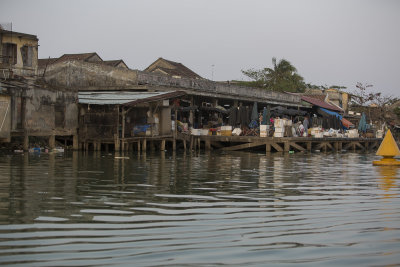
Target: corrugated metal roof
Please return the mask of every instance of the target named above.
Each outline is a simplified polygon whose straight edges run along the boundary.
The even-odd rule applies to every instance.
[[[166,99],[176,98],[187,94],[183,91],[170,91],[172,92],[167,92],[164,94],[160,95],[156,95],[145,98],[135,100],[130,102],[124,105],[130,106],[133,106],[138,104],[143,103],[153,102]]]
[[[327,103],[319,99],[307,96],[301,96],[301,99],[307,102],[320,107],[335,111],[343,112],[344,111],[340,108],[333,105]]]
[[[135,101],[142,100],[142,102],[146,102],[145,99],[152,99],[156,97],[161,99],[164,96],[169,96],[167,95],[173,92],[135,92],[113,91],[103,92],[92,91],[90,92],[79,92],[78,94],[79,104],[95,104],[99,105],[118,104],[126,104]]]

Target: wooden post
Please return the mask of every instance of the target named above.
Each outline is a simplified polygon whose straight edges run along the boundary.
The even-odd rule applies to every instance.
[[[141,143],[139,139],[137,142],[137,148],[139,154],[141,151]]]
[[[334,142],[334,149],[337,153],[339,146],[338,142]]]
[[[197,139],[198,143],[198,147],[200,153],[201,147],[201,142],[200,138]]]
[[[272,144],[268,143],[266,145],[266,152],[271,152],[271,145]]]
[[[211,150],[211,146],[210,141],[211,140],[207,139],[205,141],[205,150],[207,151]]]
[[[147,150],[147,140],[145,139],[143,139],[142,144],[142,150],[144,154]]]
[[[161,142],[160,150],[163,151],[165,151],[166,141],[165,139],[162,139]]]
[[[48,140],[49,146],[50,149],[54,149],[55,147],[55,135],[51,135],[50,137],[49,135],[49,142]]]
[[[115,147],[115,151],[120,151],[120,140],[118,134],[120,133],[118,133],[114,135],[114,141]]]
[[[29,149],[29,136],[26,132],[24,135],[24,137],[23,150],[26,151],[30,150]]]
[[[121,137],[122,141],[121,148],[122,151],[125,151],[125,120],[126,110],[125,112],[124,107],[122,107],[122,130]]]
[[[189,122],[191,126],[192,124],[192,128],[194,124],[194,116],[193,111],[194,110],[190,109],[189,114]],[[193,107],[194,103],[194,98],[192,95],[190,102],[190,107]]]
[[[192,151],[193,147],[193,137],[191,134],[190,139],[190,151]]]
[[[307,150],[310,151],[312,150],[312,142],[307,142]]]
[[[175,119],[174,127],[173,136],[173,151],[176,151],[176,146],[177,130],[177,107],[175,107],[175,113],[174,111]]]
[[[185,138],[183,141],[184,149],[185,152],[187,148],[186,142]]]
[[[76,134],[77,135],[73,135],[73,150],[79,150],[79,146],[78,135]]]
[[[285,141],[284,144],[284,151],[287,152],[290,150],[290,145],[288,141]]]
[[[155,151],[155,145],[153,140],[151,140],[150,143],[150,149],[152,152]]]
[[[114,134],[115,151],[120,151],[120,145],[119,128],[119,124],[120,116],[119,105],[117,105],[117,113],[116,130],[116,134]]]

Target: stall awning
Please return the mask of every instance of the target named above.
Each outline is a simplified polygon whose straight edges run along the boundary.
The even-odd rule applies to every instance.
[[[337,113],[323,108],[320,108],[318,109],[325,113],[331,115],[336,116],[341,122],[344,128],[348,129],[355,126],[352,123],[346,119],[341,115]]]
[[[319,99],[308,96],[301,96],[301,98],[302,100],[319,107],[334,111],[343,112],[343,110],[342,109],[338,107],[325,102]]]
[[[108,105],[125,105],[132,106],[141,103],[145,103],[152,102],[165,99],[168,99],[181,96],[187,94],[182,91],[156,92],[142,92],[120,91],[106,91],[108,92],[100,91],[89,91],[87,92],[78,92],[78,100],[80,104]]]

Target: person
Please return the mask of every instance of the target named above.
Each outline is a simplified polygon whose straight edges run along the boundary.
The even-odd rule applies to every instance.
[[[309,120],[307,115],[306,115],[303,122],[304,132],[304,136],[308,136]]]

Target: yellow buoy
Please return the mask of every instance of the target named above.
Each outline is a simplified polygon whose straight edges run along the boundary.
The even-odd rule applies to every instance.
[[[381,144],[376,153],[376,155],[383,156],[384,158],[378,161],[373,161],[373,165],[385,165],[400,166],[400,162],[393,158],[400,155],[400,151],[396,143],[390,130],[388,130]]]

